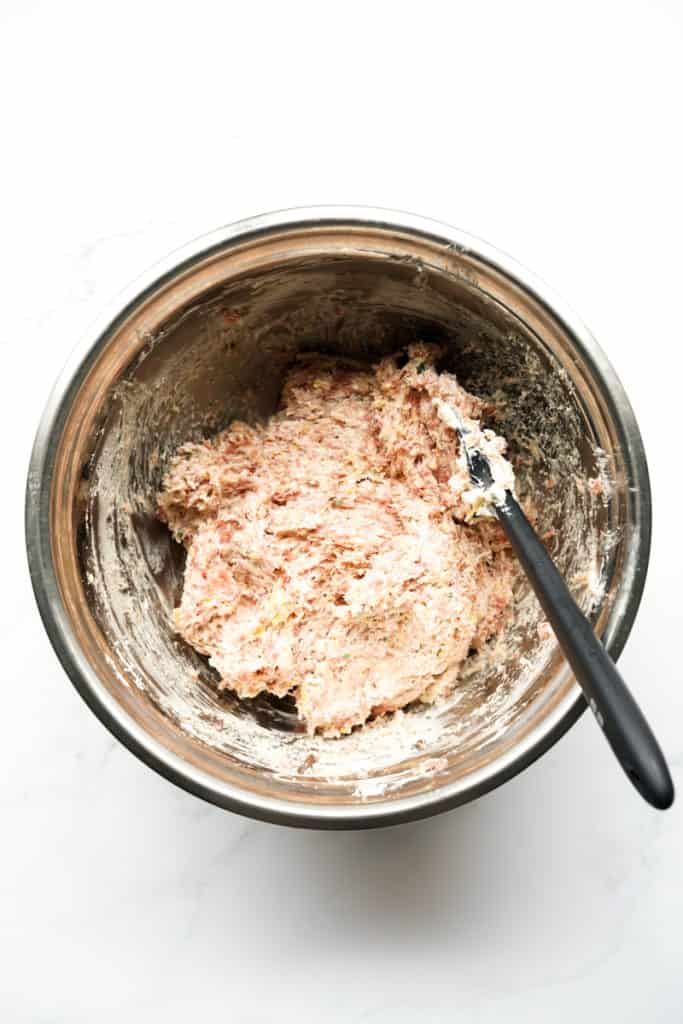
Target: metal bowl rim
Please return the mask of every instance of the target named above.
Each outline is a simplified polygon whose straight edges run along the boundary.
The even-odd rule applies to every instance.
[[[624,646],[639,607],[647,575],[651,538],[651,496],[646,456],[634,412],[617,375],[593,335],[573,311],[551,288],[511,257],[474,236],[435,220],[382,208],[351,206],[319,206],[272,212],[227,225],[191,241],[149,269],[108,305],[76,346],[52,389],[36,434],[27,479],[25,521],[28,562],[34,592],[43,623],[60,662],[83,699],[104,724],[127,748],[155,771],[187,791],[217,805],[257,819],[283,824],[314,828],[360,828],[390,825],[439,813],[489,792],[533,763],[561,737],[585,710],[585,701],[576,683],[545,719],[499,759],[460,780],[423,794],[362,804],[317,806],[248,792],[193,767],[150,736],[114,700],[84,656],[75,639],[59,593],[52,557],[49,529],[50,493],[59,440],[72,400],[101,349],[128,313],[165,281],[214,252],[273,233],[304,228],[358,226],[396,231],[450,246],[509,278],[560,321],[600,385],[627,452],[640,495],[638,529],[631,561],[628,595],[605,645],[616,660]]]

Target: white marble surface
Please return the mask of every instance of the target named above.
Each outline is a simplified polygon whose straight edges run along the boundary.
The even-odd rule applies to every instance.
[[[645,601],[621,663],[682,780],[680,467],[681,353],[681,7],[676,3],[469,4],[302,4],[4,2],[0,10],[2,301],[3,563],[1,600],[3,659],[0,729],[0,1019],[8,1024],[233,1020],[253,1024],[277,1020],[528,1022],[612,1021],[675,1024],[683,1019],[683,826],[680,803],[664,816],[645,807],[624,780],[587,715],[543,760],[491,796],[432,821],[374,833],[318,835],[253,823],[204,804],[153,774],[116,743],[80,701],[55,660],[36,613],[25,566],[22,525],[24,476],[33,433],[49,387],[71,346],[105,300],[158,257],[195,234],[248,214],[298,204],[356,202],[408,209],[458,224],[515,254],[563,292],[592,327],[617,368],[637,409],[650,457],[655,501],[655,538]]]

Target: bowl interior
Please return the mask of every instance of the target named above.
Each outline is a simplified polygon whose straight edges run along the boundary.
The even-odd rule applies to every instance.
[[[520,574],[513,617],[503,636],[470,660],[450,699],[433,706],[418,706],[336,741],[306,736],[291,701],[265,697],[245,702],[217,690],[215,672],[170,629],[170,613],[181,591],[184,554],[155,515],[155,497],[170,457],[181,443],[210,435],[237,417],[252,422],[276,410],[283,376],[299,350],[320,351],[371,360],[420,338],[442,345],[444,367],[454,371],[469,390],[495,403],[491,425],[509,439],[520,484],[552,553],[583,608],[608,632],[615,603],[626,587],[624,553],[633,524],[629,501],[629,468],[599,384],[568,328],[522,286],[467,253],[428,239],[381,229],[328,227],[242,239],[203,253],[155,283],[110,326],[89,358],[70,402],[55,463],[51,523],[54,559],[62,602],[85,659],[122,718],[220,791],[258,795],[316,808],[392,802],[449,787],[453,793],[510,756],[531,735],[544,731],[559,707],[574,697],[573,684],[552,637],[545,636],[537,603]]]

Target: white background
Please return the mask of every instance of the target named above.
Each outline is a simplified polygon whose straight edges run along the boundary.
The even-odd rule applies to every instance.
[[[7,1024],[232,1020],[251,1024],[281,1020],[396,1022],[680,1022],[683,1018],[683,799],[666,815],[650,810],[627,785],[588,715],[531,770],[475,804],[423,823],[373,833],[317,834],[253,823],[204,804],[156,776],[116,743],[83,705],[56,662],[36,614],[25,565],[22,520],[23,486],[32,437],[50,386],[71,347],[105,301],[169,249],[222,223],[270,209],[320,203],[358,203],[405,209],[454,223],[511,252],[564,294],[593,329],[621,376],[641,422],[653,476],[655,530],[650,582],[621,666],[661,737],[682,790],[680,418],[681,414],[681,128],[683,16],[680,3],[353,3],[96,3],[4,1],[0,9],[0,221],[3,468],[2,703],[0,710],[0,1019]]]

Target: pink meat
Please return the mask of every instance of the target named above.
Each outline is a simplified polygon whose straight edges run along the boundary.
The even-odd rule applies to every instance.
[[[371,368],[320,356],[302,358],[285,380],[280,411],[261,427],[236,422],[212,440],[182,447],[173,460],[158,499],[159,514],[188,549],[183,595],[174,615],[175,629],[217,669],[223,686],[246,698],[267,690],[279,696],[292,692],[309,730],[337,737],[370,718],[418,700],[430,701],[452,690],[465,657],[500,630],[512,599],[510,557],[499,527],[491,520],[464,525],[468,507],[462,496],[470,487],[453,431],[441,421],[432,403],[435,396],[456,405],[464,416],[476,420],[483,412],[482,402],[462,389],[453,376],[434,372],[435,349],[416,344],[402,369],[392,357]]]

